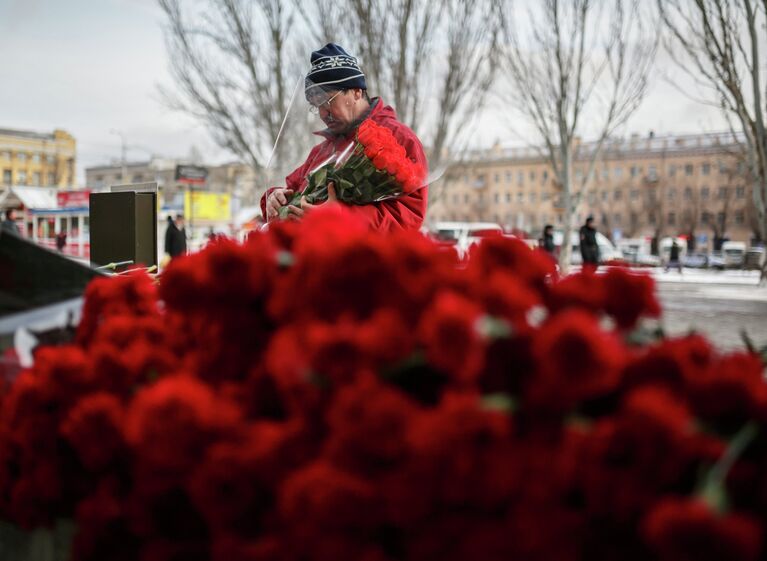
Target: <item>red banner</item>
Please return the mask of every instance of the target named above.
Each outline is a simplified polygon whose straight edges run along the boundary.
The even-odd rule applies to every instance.
[[[66,208],[89,207],[89,198],[90,190],[80,190],[78,191],[63,191],[57,193],[57,206],[60,208]]]

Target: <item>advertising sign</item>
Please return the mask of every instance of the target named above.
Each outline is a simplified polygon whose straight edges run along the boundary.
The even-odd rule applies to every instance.
[[[61,191],[56,193],[57,204],[58,208],[87,208],[89,205],[89,200],[90,190],[80,190],[78,191]]]
[[[184,214],[187,221],[209,220],[210,221],[227,222],[231,220],[231,198],[229,194],[225,194],[195,191],[187,191],[184,197]]]
[[[207,168],[198,166],[188,165],[176,165],[175,178],[177,182],[191,184],[204,184],[207,178],[208,174]]]

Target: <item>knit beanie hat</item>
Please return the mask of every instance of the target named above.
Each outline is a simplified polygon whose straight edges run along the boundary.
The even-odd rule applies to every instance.
[[[334,90],[353,89],[357,88],[367,90],[365,76],[359,66],[356,58],[351,56],[341,47],[333,43],[329,43],[311,54],[311,67],[305,79],[305,93],[308,98],[312,94],[312,88],[318,88],[324,91]]]

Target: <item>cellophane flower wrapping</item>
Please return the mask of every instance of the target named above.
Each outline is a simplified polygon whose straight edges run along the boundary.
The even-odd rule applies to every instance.
[[[398,141],[391,130],[367,118],[359,127],[353,140],[338,153],[313,170],[307,177],[307,185],[303,192],[295,194],[289,205],[300,206],[301,197],[306,197],[307,203],[316,204],[326,201],[328,197],[328,183],[333,182],[337,199],[345,204],[360,205],[375,203],[402,196],[423,187],[426,180],[426,169],[408,156],[406,150]],[[287,217],[287,206],[281,210],[281,217]]]
[[[25,370],[0,393],[0,528],[3,549],[22,540],[9,527],[39,534],[49,527],[48,551],[72,530],[70,560],[97,561],[107,559],[456,561],[561,560],[763,560],[767,504],[767,391],[761,357],[745,350],[721,354],[701,335],[662,339],[643,329],[661,313],[651,277],[621,268],[557,278],[551,258],[516,238],[486,238],[464,261],[416,232],[374,233],[343,205],[326,205],[299,221],[281,221],[244,243],[219,239],[200,252],[174,260],[156,282],[140,273],[94,281],[88,288],[76,343],[36,350],[34,367]]]

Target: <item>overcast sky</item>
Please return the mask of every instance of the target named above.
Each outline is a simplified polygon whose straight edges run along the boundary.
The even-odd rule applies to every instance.
[[[186,156],[194,145],[210,164],[233,158],[214,145],[203,128],[187,117],[168,111],[159,100],[157,84],[171,84],[162,32],[162,16],[154,0],[0,0],[0,127],[48,132],[60,127],[73,134],[77,141],[78,183],[83,184],[85,167],[106,163],[120,157],[120,136],[110,131],[121,131],[130,147],[127,155],[130,160],[146,160],[152,153],[169,157]],[[716,111],[689,100],[661,78],[656,76],[651,93],[623,132],[689,133],[722,130],[725,124]],[[477,130],[477,143],[486,145],[497,139],[507,145],[519,145],[522,139],[505,128],[494,115],[480,120]]]

